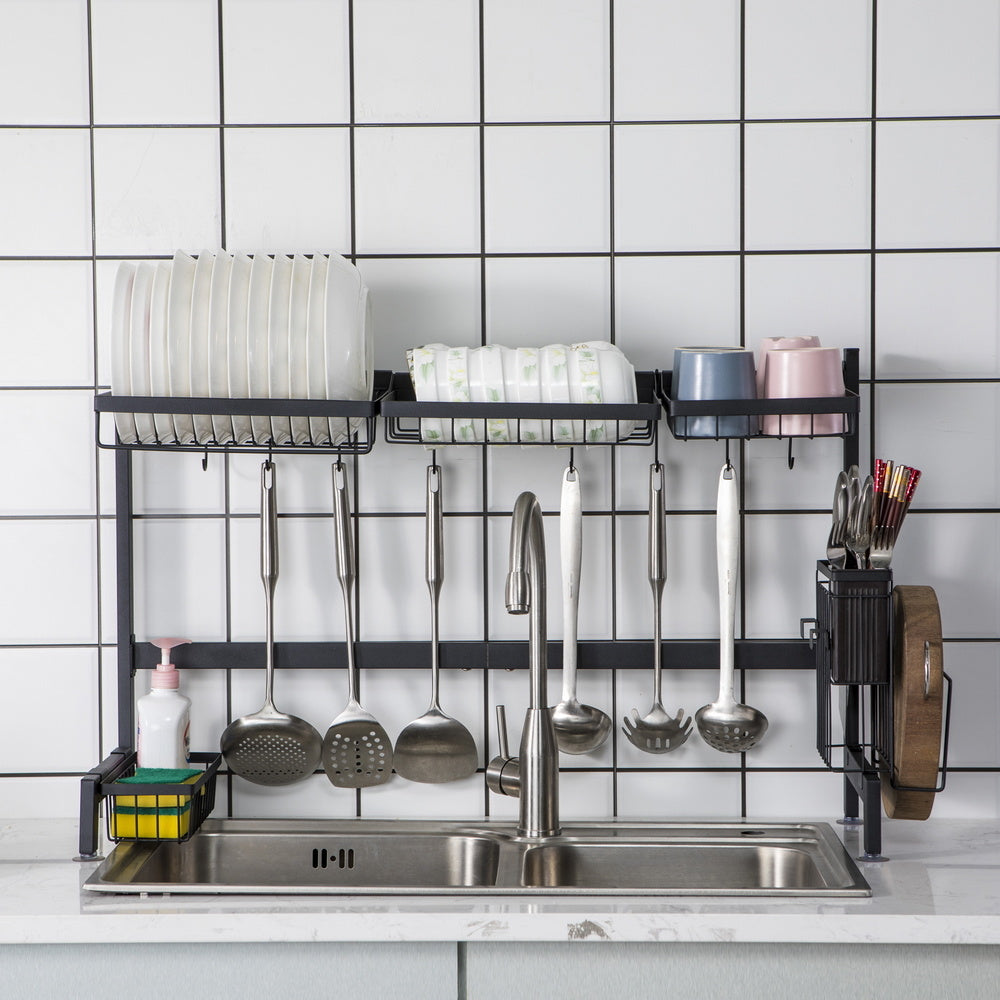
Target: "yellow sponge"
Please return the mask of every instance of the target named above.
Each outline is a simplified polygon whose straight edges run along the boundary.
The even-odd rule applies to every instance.
[[[191,796],[175,794],[152,795],[144,794],[135,796],[116,795],[111,820],[110,836],[114,839],[180,839],[189,832],[191,819]],[[193,784],[203,772],[196,770],[148,769],[137,769],[134,776],[120,779],[120,783],[145,784]],[[206,793],[204,787],[199,794]]]

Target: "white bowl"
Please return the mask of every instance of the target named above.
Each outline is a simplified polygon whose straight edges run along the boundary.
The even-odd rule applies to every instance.
[[[571,397],[573,402],[584,403],[602,403],[604,400],[598,352],[592,345],[585,343],[571,345],[569,369]],[[608,431],[603,420],[585,421],[584,439],[588,443],[602,443],[607,440]]]
[[[506,402],[508,398],[505,381],[504,351],[508,350],[497,345],[485,345],[476,350],[481,376],[483,402],[498,403]],[[508,421],[503,418],[489,418],[486,422],[486,438],[493,443],[505,443],[510,441],[511,428]]]
[[[542,396],[544,402],[553,403],[571,403],[568,370],[569,362],[568,349],[565,345],[555,344],[544,347],[540,352]],[[553,440],[557,443],[570,444],[583,438],[583,421],[553,420],[551,424]]]

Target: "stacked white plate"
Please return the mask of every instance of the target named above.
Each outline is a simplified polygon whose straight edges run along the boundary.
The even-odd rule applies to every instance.
[[[339,255],[286,256],[203,251],[197,258],[178,251],[170,262],[122,262],[117,273],[113,296],[111,389],[113,395],[275,399],[371,399],[373,386],[373,340],[369,294],[356,267]],[[340,443],[357,431],[361,418],[263,417],[116,413],[118,438],[125,444],[228,444],[323,445]]]
[[[610,342],[596,341],[568,345],[556,344],[538,348],[510,348],[494,345],[472,348],[432,344],[406,351],[416,399],[425,402],[479,402],[636,404],[637,398],[635,371],[624,354]],[[591,420],[427,417],[421,420],[421,436],[426,444],[475,442],[508,443],[602,444],[625,440],[636,427],[635,420]]]

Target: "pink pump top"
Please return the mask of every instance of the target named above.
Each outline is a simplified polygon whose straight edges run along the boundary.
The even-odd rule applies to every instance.
[[[155,690],[160,689],[179,689],[179,675],[175,665],[170,660],[170,650],[176,646],[192,642],[183,638],[163,638],[150,640],[152,644],[161,649],[162,653],[161,660],[151,677],[151,688]]]

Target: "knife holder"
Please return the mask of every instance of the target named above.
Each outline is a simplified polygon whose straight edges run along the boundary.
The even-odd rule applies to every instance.
[[[823,660],[831,683],[837,685],[886,685],[890,678],[892,570],[839,570],[822,560],[817,563],[817,641],[819,645],[819,658]]]

